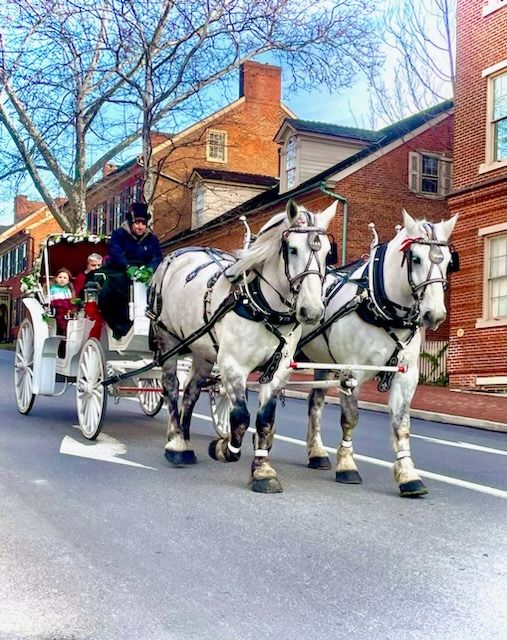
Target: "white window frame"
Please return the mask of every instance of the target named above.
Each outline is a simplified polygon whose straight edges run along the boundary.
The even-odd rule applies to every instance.
[[[483,70],[481,76],[487,80],[486,99],[486,145],[484,157],[484,161],[479,167],[478,173],[481,174],[501,168],[507,167],[507,158],[500,160],[495,160],[495,123],[493,118],[494,108],[494,83],[497,77],[507,74],[507,60],[503,60],[490,67]]]
[[[209,129],[207,130],[206,151],[206,159],[211,162],[226,163],[227,161],[227,132],[218,130]]]
[[[482,12],[482,16],[484,17],[490,14],[503,7],[507,6],[507,0],[484,0],[483,5]]]
[[[492,317],[491,310],[490,285],[491,280],[490,275],[490,245],[492,240],[496,238],[503,237],[507,238],[507,222],[479,229],[478,234],[484,241],[483,283],[482,317],[476,320],[476,328],[489,328],[499,326],[507,326],[507,316]]]
[[[452,158],[431,152],[421,151],[409,152],[408,183],[408,187],[411,192],[423,197],[440,199],[445,197],[451,191],[452,177]],[[437,176],[433,176],[437,181],[437,192],[429,192],[421,190],[424,176],[422,172],[423,162],[424,157],[433,158],[437,160]]]
[[[295,136],[290,136],[287,141],[285,149],[285,164],[284,173],[286,190],[289,191],[297,186],[297,140]]]

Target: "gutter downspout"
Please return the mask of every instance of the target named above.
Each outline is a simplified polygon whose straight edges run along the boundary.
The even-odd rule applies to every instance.
[[[347,198],[331,190],[327,187],[325,182],[321,182],[319,186],[320,191],[343,204],[342,234],[341,267],[342,266],[347,264],[347,248],[348,216],[348,202]]]

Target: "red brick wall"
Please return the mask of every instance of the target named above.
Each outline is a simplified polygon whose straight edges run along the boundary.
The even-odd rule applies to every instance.
[[[507,8],[502,8],[482,18],[482,0],[458,0],[457,13],[457,77],[455,107],[454,193],[449,199],[450,211],[460,215],[453,238],[461,258],[461,271],[452,277],[450,344],[448,356],[448,365],[451,387],[475,388],[477,376],[507,375],[507,326],[487,328],[475,328],[476,320],[482,317],[484,258],[484,239],[478,235],[478,229],[507,222],[507,169],[503,168],[479,174],[479,166],[485,161],[487,80],[481,77],[481,71],[506,59],[505,46],[507,39]]]
[[[402,208],[406,209],[414,218],[426,218],[433,221],[449,218],[446,200],[423,198],[408,191],[408,152],[416,150],[433,151],[451,156],[453,123],[451,116],[437,125],[339,182],[335,191],[348,199],[348,220],[347,261],[351,261],[368,252],[371,239],[368,224],[374,221],[381,241],[386,241],[393,237],[395,224],[402,224]],[[194,235],[186,241],[171,246],[169,250],[185,244],[213,246],[229,251],[242,247],[244,227],[238,220],[232,220],[218,228]],[[324,210],[333,200],[318,189],[295,199],[313,211]],[[286,207],[284,202],[269,210],[248,214],[248,220],[255,233],[275,213]],[[329,230],[334,236],[341,255],[343,209],[339,204],[338,213]],[[437,332],[427,332],[427,339],[448,339],[449,327],[447,320]]]
[[[157,156],[156,160],[163,173],[176,178],[183,184],[187,183],[194,168],[199,167],[272,176],[279,176],[278,145],[272,140],[287,114],[280,104],[281,82],[281,68],[253,62],[245,63],[242,86],[245,99],[226,111],[222,116],[205,125],[194,128],[185,138],[178,138],[173,149],[168,145]],[[155,231],[163,241],[191,227],[191,193],[189,189],[168,180],[160,179],[157,186],[155,204]],[[206,161],[206,133],[209,128],[227,132],[227,162],[222,163]]]

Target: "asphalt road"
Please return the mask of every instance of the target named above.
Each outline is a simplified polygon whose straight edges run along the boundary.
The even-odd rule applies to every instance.
[[[241,462],[222,466],[206,456],[212,433],[206,396],[200,401],[192,432],[199,465],[174,470],[164,461],[165,413],[148,419],[132,399],[109,404],[103,433],[95,445],[84,440],[76,428],[74,389],[57,398],[37,398],[30,416],[20,416],[15,407],[12,377],[13,353],[0,352],[0,640],[260,640],[341,639],[370,640],[504,640],[507,636],[507,435],[461,427],[414,420],[412,447],[415,461],[431,491],[426,498],[415,500],[400,499],[392,474],[388,419],[385,414],[363,411],[354,444],[364,484],[350,487],[334,483],[334,471],[308,471],[304,446],[306,408],[303,401],[291,400],[277,412],[278,433],[289,440],[277,439],[272,456],[285,492],[278,495],[254,495],[247,485],[252,444],[247,436]],[[332,448],[339,439],[337,407],[327,407],[323,439]]]

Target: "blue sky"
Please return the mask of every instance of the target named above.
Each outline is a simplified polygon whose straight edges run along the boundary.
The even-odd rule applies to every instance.
[[[301,92],[288,98],[283,98],[284,103],[302,119],[354,126],[365,128],[370,128],[367,90],[364,85],[359,84],[339,94],[330,95],[326,90],[307,92]],[[0,201],[0,225],[11,224],[13,220],[13,201]],[[28,181],[25,188],[19,191],[34,200],[41,199]]]

